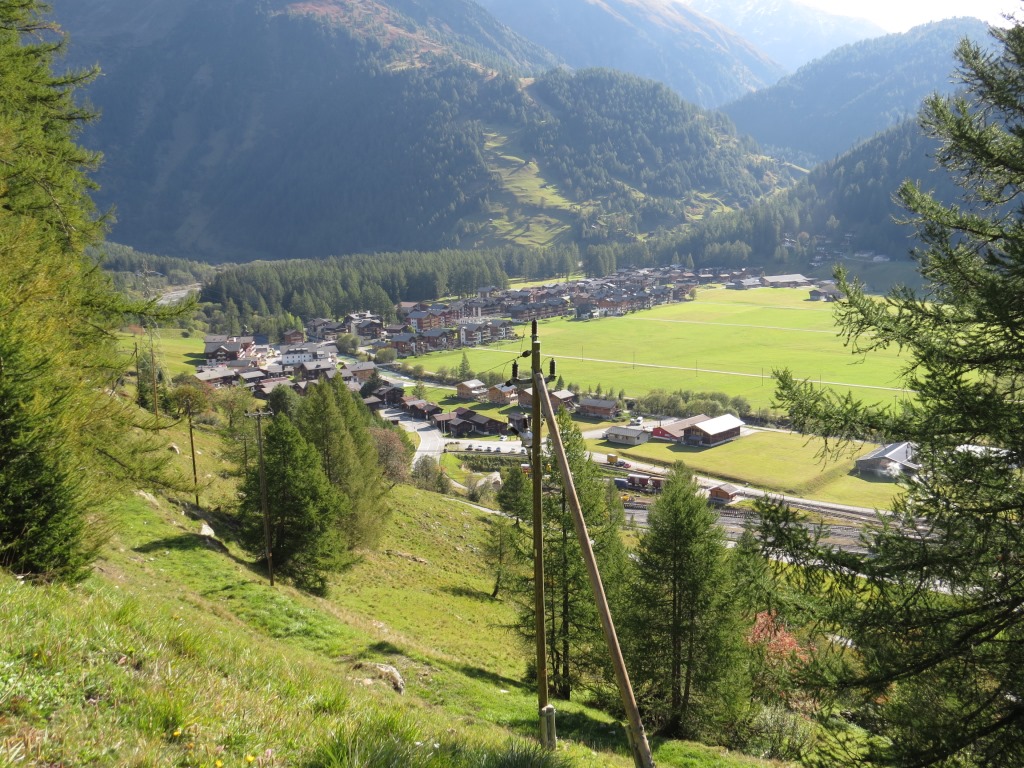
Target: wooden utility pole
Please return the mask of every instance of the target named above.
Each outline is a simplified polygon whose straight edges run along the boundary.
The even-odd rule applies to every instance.
[[[534,382],[532,399],[531,428],[533,436],[531,451],[533,545],[535,596],[536,663],[541,744],[548,749],[555,749],[557,745],[555,722],[555,708],[549,704],[546,659],[545,609],[543,543],[542,468],[541,437],[542,428],[541,407],[537,387]],[[531,371],[533,379],[541,378],[541,359],[537,320],[532,321],[532,338]]]
[[[265,545],[265,556],[267,563],[270,586],[274,586],[274,578],[271,539],[271,529],[267,495],[267,488],[265,472],[262,433],[262,419],[266,416],[273,416],[273,411],[260,411],[245,415],[256,419],[257,429],[258,457],[258,466],[261,510],[263,518]]]
[[[547,419],[553,452],[561,472],[566,499],[573,514],[573,520],[597,606],[605,639],[612,657],[614,672],[629,725],[628,731],[630,746],[635,766],[639,768],[654,768],[653,758],[635,699],[606,597],[579,500],[543,375],[536,364],[533,374],[533,399],[534,408],[541,406]],[[539,355],[539,344],[534,335],[535,354]]]

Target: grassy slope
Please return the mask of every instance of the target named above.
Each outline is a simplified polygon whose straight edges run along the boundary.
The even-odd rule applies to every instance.
[[[328,599],[319,600],[282,585],[271,589],[230,541],[225,551],[197,535],[200,525],[167,500],[138,496],[109,509],[118,529],[89,580],[75,587],[32,587],[0,575],[0,765],[408,765],[425,745],[439,744],[437,754],[469,749],[463,763],[440,760],[429,765],[480,765],[516,745],[528,745],[536,725],[535,696],[520,681],[525,661],[517,640],[501,627],[510,620],[509,607],[488,597],[492,585],[480,554],[491,517],[457,501],[400,486],[393,494],[395,515],[379,548],[336,579]],[[559,704],[560,752],[576,766],[629,766],[623,733],[606,715],[573,702]],[[763,765],[696,745],[670,743],[657,746],[660,765],[711,766]],[[358,664],[369,659],[395,665],[406,679],[406,694],[400,697]],[[400,747],[406,757],[332,763],[326,751],[381,750],[380,739],[391,752]],[[214,473],[206,493],[217,499],[230,498],[231,482]],[[217,459],[214,437],[204,434],[200,473]],[[229,539],[230,529],[221,517],[217,533]],[[184,437],[180,425],[172,438],[181,445]]]
[[[831,305],[807,301],[805,289],[762,289],[747,291],[702,289],[696,301],[663,306],[621,317],[586,322],[555,320],[541,322],[540,333],[543,355],[556,357],[559,374],[568,382],[576,382],[585,388],[601,384],[605,391],[623,389],[632,397],[657,388],[669,390],[722,391],[747,398],[755,408],[769,408],[774,392],[771,376],[774,367],[789,367],[797,377],[821,382],[871,401],[886,402],[903,394],[897,379],[899,360],[894,352],[880,351],[867,358],[853,357],[834,331]],[[466,351],[474,371],[510,370],[511,361],[527,341],[521,340]],[[429,370],[457,367],[464,351],[430,354],[418,360]]]

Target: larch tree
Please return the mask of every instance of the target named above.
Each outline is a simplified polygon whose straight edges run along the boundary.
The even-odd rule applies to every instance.
[[[130,362],[118,349],[113,332],[129,314],[161,315],[153,305],[128,303],[114,291],[85,249],[101,240],[105,224],[88,197],[93,185],[88,176],[100,157],[74,143],[80,128],[93,115],[75,102],[75,92],[96,74],[92,71],[53,74],[53,61],[65,48],[62,31],[44,17],[45,6],[35,0],[1,0],[0,5],[0,566],[30,578],[75,580],[85,574],[106,527],[102,521],[105,502],[129,480],[154,476],[161,462],[155,446],[138,437],[138,409],[114,393]]]
[[[777,398],[800,431],[824,435],[833,449],[862,434],[913,442],[921,470],[894,501],[894,512],[868,534],[868,554],[844,553],[822,546],[792,525],[774,525],[773,543],[805,568],[790,568],[820,600],[817,624],[825,648],[809,671],[820,695],[834,692],[861,703],[862,720],[871,735],[861,761],[878,765],[1020,766],[1024,763],[1024,408],[1024,123],[1024,26],[990,30],[998,46],[992,53],[966,40],[957,48],[962,95],[949,100],[935,96],[926,101],[920,122],[941,143],[935,159],[960,185],[960,199],[945,204],[910,182],[897,193],[920,242],[914,254],[925,282],[921,293],[897,287],[883,301],[866,295],[858,285],[842,281],[847,297],[836,310],[842,332],[857,353],[895,347],[905,362],[902,382],[915,395],[897,405],[881,406],[831,394],[780,371]]]

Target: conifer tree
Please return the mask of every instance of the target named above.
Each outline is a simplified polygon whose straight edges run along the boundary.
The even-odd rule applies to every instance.
[[[86,175],[97,165],[98,156],[76,145],[75,136],[91,114],[74,103],[75,90],[94,76],[93,70],[55,75],[50,69],[65,45],[60,29],[43,17],[45,7],[35,0],[0,1],[0,566],[21,574],[46,579],[75,579],[84,575],[105,527],[101,520],[102,507],[128,478],[153,477],[163,459],[135,430],[138,410],[113,394],[128,365],[112,332],[131,313],[160,315],[154,305],[131,305],[114,293],[85,249],[99,241],[104,227],[87,194],[93,186]]]
[[[639,701],[649,719],[665,735],[690,739],[719,737],[721,724],[735,719],[739,702],[745,698],[739,675],[742,633],[738,613],[733,606],[724,538],[715,514],[701,495],[691,474],[681,465],[676,465],[666,480],[662,492],[648,514],[648,528],[637,545],[628,621],[624,622],[631,673]]]
[[[862,702],[863,721],[872,735],[864,761],[881,765],[1019,766],[1024,763],[1024,553],[1020,522],[1024,513],[1024,408],[1024,344],[1021,309],[1024,304],[1024,97],[1024,26],[990,30],[999,48],[991,53],[966,40],[957,49],[964,94],[951,100],[929,98],[922,113],[922,127],[942,143],[935,159],[955,177],[962,198],[948,206],[909,182],[898,191],[921,243],[914,253],[926,286],[921,294],[899,287],[882,300],[867,296],[859,286],[843,281],[848,297],[838,308],[839,325],[856,352],[896,347],[906,362],[902,383],[915,394],[897,407],[836,398],[781,371],[777,396],[800,431],[825,435],[833,445],[868,434],[915,443],[920,472],[894,501],[894,514],[881,519],[870,535],[868,555],[834,551],[801,534],[799,525],[775,525],[772,537],[795,561],[814,567],[786,569],[803,575],[808,592],[820,598],[818,624],[827,652],[818,657],[819,696],[830,690]]]
[[[550,479],[551,491],[544,497],[545,601],[549,678],[553,695],[568,700],[578,689],[601,685],[610,678],[610,667],[596,608],[565,494],[565,481],[558,469],[553,467]],[[625,572],[626,553],[620,537],[622,521],[621,507],[609,509],[605,486],[596,467],[588,458],[585,441],[567,411],[560,409],[557,419],[572,475],[600,569],[611,574]],[[516,546],[523,567],[517,578],[509,581],[508,590],[519,609],[518,630],[532,645],[534,634],[532,568],[531,526],[520,526]],[[605,579],[611,593],[613,579]]]
[[[315,448],[306,442],[287,416],[277,414],[264,428],[264,460],[270,527],[270,548],[275,572],[292,577],[300,587],[322,593],[326,588],[328,574],[341,568],[348,561],[344,522],[349,513],[348,501],[327,479]],[[245,477],[239,513],[239,536],[244,546],[256,555],[264,552],[264,522],[261,504],[259,472],[255,465]]]

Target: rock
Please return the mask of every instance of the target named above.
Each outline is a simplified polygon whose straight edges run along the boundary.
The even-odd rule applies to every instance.
[[[168,445],[168,450],[173,452],[176,454],[180,455],[181,451],[179,447],[176,444],[172,443]]]
[[[355,665],[355,669],[371,672],[376,678],[388,683],[399,695],[404,694],[405,685],[404,680],[398,670],[394,666],[386,664],[370,662],[360,662]]]
[[[201,527],[200,531],[200,535],[205,537],[216,538],[215,532],[208,524],[204,522]]]

